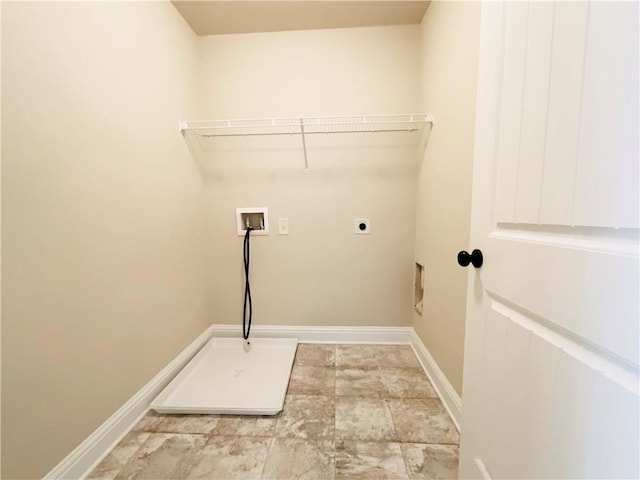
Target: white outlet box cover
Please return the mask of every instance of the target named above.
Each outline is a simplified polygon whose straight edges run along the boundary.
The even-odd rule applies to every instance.
[[[357,234],[370,234],[371,232],[371,223],[369,218],[356,218],[354,221],[354,233]],[[363,224],[367,227],[363,229],[360,228],[361,224]]]
[[[237,236],[244,236],[246,233],[246,229],[242,221],[242,213],[254,213],[258,214],[262,212],[264,220],[264,229],[257,230],[252,230],[251,236],[269,235],[268,207],[244,207],[236,209],[237,231]]]

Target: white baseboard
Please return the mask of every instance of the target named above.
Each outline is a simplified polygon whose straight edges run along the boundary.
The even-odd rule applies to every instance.
[[[328,343],[397,344],[410,344],[413,327],[353,327],[331,326],[271,326],[253,325],[249,334],[258,338],[297,338],[300,343]],[[213,324],[213,336],[226,337],[242,335],[242,327],[238,325]]]
[[[150,404],[155,398],[211,337],[226,337],[241,336],[241,326],[234,325],[214,324],[209,327],[190,344],[172,361],[43,478],[52,480],[56,479],[83,478],[88,475],[146,413]],[[297,338],[300,343],[317,343],[408,344],[412,345],[424,369],[458,429],[461,409],[461,400],[412,327],[343,327],[331,326],[327,327],[291,326],[252,326],[251,335],[257,338]]]
[[[44,479],[78,479],[83,478],[91,472],[98,464],[120,441],[140,419],[146,413],[151,402],[211,337],[213,329],[209,327],[190,344],[184,350],[120,408],[45,476]]]
[[[431,382],[453,421],[458,431],[460,432],[461,413],[462,403],[461,398],[451,384],[416,332],[411,328],[411,344]]]

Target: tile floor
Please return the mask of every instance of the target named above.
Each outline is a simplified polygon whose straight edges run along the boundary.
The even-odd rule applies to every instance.
[[[275,416],[160,415],[149,412],[90,475],[90,479],[300,479],[457,479],[458,451],[458,433],[409,346],[371,345],[329,345],[299,344],[283,411]]]

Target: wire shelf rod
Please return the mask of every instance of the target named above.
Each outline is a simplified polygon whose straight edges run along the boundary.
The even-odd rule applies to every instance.
[[[247,133],[212,133],[208,134],[195,132],[201,136],[206,138],[229,137],[267,136],[295,136],[303,134],[299,131],[293,131],[291,132],[269,132]],[[311,131],[305,130],[303,135],[319,135],[342,134],[386,133],[395,132],[416,132],[420,129],[386,129],[382,130],[345,130],[333,131],[335,130],[327,131]]]
[[[299,122],[295,123],[268,123],[270,124],[258,123],[253,124],[227,123],[224,125],[195,125],[196,122],[187,122],[183,129],[193,130],[196,129],[218,129],[241,128],[270,128],[297,127],[301,125]],[[301,124],[308,126],[361,126],[387,124],[391,125],[398,124],[417,124],[424,125],[432,122],[429,120],[379,120],[381,121],[353,122],[314,122],[306,121]],[[217,123],[220,121],[208,122],[198,122],[199,123]]]
[[[357,119],[364,122],[375,121],[379,121],[377,119],[407,118],[414,121],[430,121],[433,114],[425,113],[409,113],[407,114],[378,114],[356,115],[317,116],[302,117],[266,117],[259,118],[255,117],[249,118],[224,119],[212,120],[201,120],[189,121],[188,123],[228,122],[284,122],[299,123],[301,118],[305,121],[327,121],[333,119]]]
[[[351,127],[365,130],[369,126],[373,127],[377,125],[425,125],[433,122],[433,115],[423,114],[392,115],[378,115],[331,117],[277,118],[265,119],[247,119],[181,122],[180,126],[182,131],[209,130],[250,129],[299,127],[301,124],[308,127]]]

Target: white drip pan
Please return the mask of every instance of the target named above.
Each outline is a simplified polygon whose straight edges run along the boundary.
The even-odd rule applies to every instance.
[[[162,414],[232,414],[255,415],[274,415],[282,410],[297,346],[297,339],[275,339],[259,338],[250,340],[250,349],[246,351],[243,339],[229,338],[212,338],[171,382],[153,402],[150,407]]]

